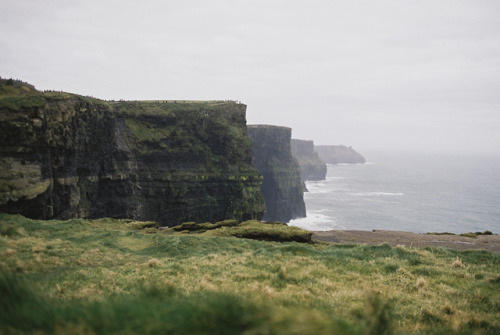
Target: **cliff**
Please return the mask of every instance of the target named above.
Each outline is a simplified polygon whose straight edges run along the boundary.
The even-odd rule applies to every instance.
[[[299,164],[301,173],[301,177],[303,181],[312,180],[326,180],[327,167],[325,162],[321,160],[318,154],[314,149],[314,141],[293,139],[291,141],[291,148],[293,156],[296,158]]]
[[[266,209],[263,219],[267,221],[274,221],[287,222],[293,219],[306,216],[306,212],[303,197],[303,187],[300,175],[300,169],[296,159],[292,156],[291,149],[291,128],[265,125],[252,125],[248,127],[248,133],[252,142],[253,165],[259,170],[263,177],[261,189],[265,199]]]
[[[246,106],[232,102],[176,103],[154,102],[109,102],[67,93],[37,91],[31,86],[16,82],[0,80],[0,212],[21,213],[31,218],[53,219],[113,217],[156,221],[165,226],[173,226],[185,221],[214,222],[226,219],[244,220],[261,218],[264,210],[264,201],[259,189],[263,178],[252,165],[251,145],[246,128]]]
[[[320,158],[328,164],[339,164],[344,163],[349,164],[364,163],[366,162],[365,158],[351,147],[347,147],[343,145],[316,145],[315,150],[318,154]]]

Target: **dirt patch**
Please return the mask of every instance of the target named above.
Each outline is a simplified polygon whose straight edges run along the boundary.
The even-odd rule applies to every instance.
[[[392,246],[401,245],[412,247],[424,247],[429,246],[444,247],[461,250],[478,249],[486,250],[493,253],[500,254],[500,235],[480,235],[475,238],[457,235],[446,235],[422,234],[400,231],[377,230],[373,231],[333,230],[331,231],[319,231],[313,232],[312,240],[345,244],[363,244],[376,245],[386,243]]]

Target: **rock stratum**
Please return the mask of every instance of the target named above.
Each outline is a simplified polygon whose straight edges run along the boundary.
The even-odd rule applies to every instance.
[[[318,154],[314,149],[314,142],[310,140],[291,139],[291,148],[293,156],[296,158],[299,164],[301,173],[301,177],[303,181],[314,180],[325,180],[327,172],[327,166],[325,162],[321,160]]]
[[[252,152],[246,126],[246,106],[235,102],[169,102],[126,101],[112,102],[61,92],[40,92],[30,85],[17,81],[0,79],[0,212],[19,213],[31,218],[46,219],[93,218],[106,217],[156,221],[165,226],[173,226],[187,221],[214,222],[226,219],[244,220],[261,219],[264,211],[264,200],[260,191],[262,176],[252,165]]]
[[[293,219],[307,216],[303,196],[303,185],[300,174],[300,169],[297,160],[292,156],[291,147],[291,129],[286,127],[273,126],[269,125],[250,125],[248,128],[248,133],[252,142],[253,165],[259,170],[263,177],[261,189],[265,199],[266,209],[263,219],[267,221],[272,221],[287,222]]]
[[[314,147],[320,158],[328,164],[350,164],[365,163],[366,161],[364,157],[353,149],[352,147],[348,147],[343,145],[315,145]]]

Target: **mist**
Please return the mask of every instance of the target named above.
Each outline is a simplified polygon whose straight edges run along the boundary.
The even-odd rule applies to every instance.
[[[187,99],[200,100],[229,99],[241,101],[247,105],[248,124],[271,124],[292,127],[294,138],[314,140],[318,144],[343,144],[351,146],[362,153],[383,150],[488,154],[500,154],[500,36],[500,2],[493,0],[471,1],[460,0],[428,1],[210,1],[190,0],[181,2],[149,1],[45,1],[5,0],[0,3],[0,76],[16,78],[32,83],[39,89],[61,90],[106,99]]]

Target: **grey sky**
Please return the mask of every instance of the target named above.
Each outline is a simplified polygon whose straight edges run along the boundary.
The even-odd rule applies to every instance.
[[[248,105],[247,114],[248,123],[265,123],[292,127],[294,138],[314,140],[318,144],[350,144],[361,152],[377,150],[415,150],[481,152],[500,152],[500,1],[496,0],[389,0],[366,1],[353,0],[335,1],[254,0],[110,1],[0,0],[0,76],[26,80],[40,89],[56,89],[107,99],[228,99],[239,100]]]

